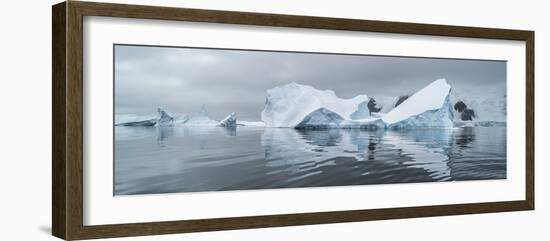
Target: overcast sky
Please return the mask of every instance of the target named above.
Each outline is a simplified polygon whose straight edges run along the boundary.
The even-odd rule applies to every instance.
[[[421,58],[302,53],[188,48],[155,47],[115,45],[115,114],[154,115],[157,107],[162,107],[172,113],[189,113],[197,111],[204,105],[213,119],[222,119],[231,112],[235,112],[240,120],[259,120],[265,101],[267,89],[292,82],[309,85],[319,89],[332,89],[340,98],[350,98],[360,94],[371,96],[394,96],[413,93],[438,78],[446,78],[454,89],[479,92],[506,88],[506,63],[499,61],[485,61]]]

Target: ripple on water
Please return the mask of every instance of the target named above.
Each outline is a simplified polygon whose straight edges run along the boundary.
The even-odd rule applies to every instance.
[[[218,127],[115,127],[115,195],[230,190],[356,185],[499,179],[506,179],[506,127],[480,127],[451,130],[429,129],[409,131],[375,131],[331,129],[327,130],[298,130],[283,128],[268,128],[240,127],[230,130]]]

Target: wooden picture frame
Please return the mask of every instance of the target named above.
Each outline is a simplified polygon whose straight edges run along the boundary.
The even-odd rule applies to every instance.
[[[151,235],[224,230],[334,223],[467,214],[528,210],[533,210],[535,201],[534,174],[534,31],[529,31],[425,24],[300,16],[175,8],[72,1],[67,1],[53,6],[52,23],[53,30],[52,53],[52,101],[53,107],[52,122],[52,232],[54,236],[68,240],[120,237],[127,236]],[[358,210],[225,218],[194,220],[88,226],[83,224],[83,50],[83,16],[98,16],[218,23],[357,31],[425,35],[504,40],[516,40],[525,42],[526,80],[526,162],[525,198],[520,200],[480,203]]]

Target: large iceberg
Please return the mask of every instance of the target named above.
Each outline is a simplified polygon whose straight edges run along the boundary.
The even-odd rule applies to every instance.
[[[262,113],[262,119],[268,126],[277,127],[293,127],[299,129],[319,129],[336,128],[359,129],[378,129],[383,128],[398,129],[421,128],[453,128],[453,113],[449,95],[451,87],[444,78],[433,82],[405,100],[387,113],[378,113],[366,117],[361,114],[362,119],[352,118],[363,111],[359,109],[366,107],[367,96],[359,96],[350,100],[342,100],[337,98],[332,91],[320,91],[308,86],[293,84],[275,88],[268,91],[268,97],[265,109]],[[318,108],[310,110],[313,106]]]
[[[350,99],[341,99],[331,90],[318,90],[310,86],[293,83],[277,87],[267,90],[267,97],[264,109],[261,114],[261,120],[265,123],[267,127],[294,127],[301,123],[306,116],[319,109],[324,108],[337,114],[346,119],[350,119],[352,114],[358,111],[359,105],[368,101],[367,95],[359,95]],[[361,115],[364,116],[363,112]]]

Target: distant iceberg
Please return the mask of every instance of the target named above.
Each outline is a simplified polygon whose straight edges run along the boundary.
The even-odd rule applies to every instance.
[[[126,122],[115,124],[117,126],[132,126],[136,127],[141,126],[155,126],[157,123],[157,119],[147,119],[149,120],[136,121],[130,122]]]
[[[359,95],[350,99],[341,99],[331,90],[318,90],[310,86],[293,83],[277,87],[267,90],[267,97],[264,109],[261,113],[261,120],[265,123],[267,127],[295,127],[303,121],[306,116],[319,109],[324,108],[337,114],[346,119],[350,119],[352,114],[358,111],[359,104],[368,102],[368,95]]]
[[[202,106],[200,110],[201,111],[195,112],[197,113],[186,114],[178,121],[178,125],[195,126],[215,126],[220,122],[211,119],[205,106]]]
[[[237,120],[236,115],[234,112],[229,115],[221,121],[214,120],[209,117],[208,112],[203,105],[199,111],[194,113],[179,115],[172,115],[162,108],[157,108],[157,117],[153,118],[141,119],[141,120],[137,117],[133,117],[133,121],[128,121],[115,124],[115,126],[126,126],[130,127],[149,126],[186,126],[209,127],[229,127],[244,126],[265,127],[265,123],[261,121],[249,121]]]
[[[159,117],[157,121],[157,125],[162,126],[172,126],[174,123],[174,117],[173,117],[170,115],[164,110],[160,108],[158,108],[157,111],[159,115]]]
[[[209,119],[206,109],[203,106],[200,111],[196,113],[183,115],[179,116],[174,116],[170,114],[165,110],[161,108],[158,108],[157,111],[158,116],[155,118],[118,123],[116,126],[131,126],[135,127],[142,126],[176,126],[180,125],[199,126],[216,126],[219,122]]]
[[[129,126],[134,127],[161,126],[170,126],[174,124],[174,119],[175,118],[170,115],[164,110],[160,108],[157,109],[158,117],[149,119],[143,120],[132,121],[119,123],[114,126]]]
[[[226,118],[220,121],[217,125],[217,126],[222,127],[233,127],[237,126],[237,121],[235,113],[234,112],[230,114],[226,117]]]

